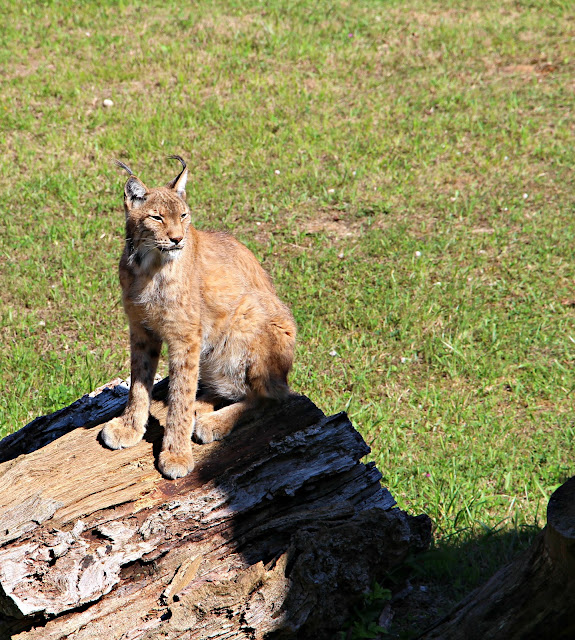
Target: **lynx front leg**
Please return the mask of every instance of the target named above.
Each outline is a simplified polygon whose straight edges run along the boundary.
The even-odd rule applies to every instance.
[[[115,449],[130,447],[138,443],[144,435],[149,416],[150,396],[157,367],[162,343],[158,337],[140,325],[132,325],[130,329],[131,355],[131,383],[127,405],[122,415],[108,422],[101,431],[101,438],[108,447]]]
[[[168,413],[162,447],[158,462],[159,469],[167,478],[174,479],[184,476],[193,469],[194,465],[191,442],[191,437],[194,426],[194,404],[198,383],[198,378],[200,347],[200,337],[199,332],[192,337],[183,336],[181,344],[169,346],[169,368],[170,380]]]

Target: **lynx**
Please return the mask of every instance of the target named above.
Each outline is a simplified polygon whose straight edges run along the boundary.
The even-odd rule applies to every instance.
[[[124,190],[126,241],[119,268],[124,308],[129,321],[131,358],[131,383],[127,405],[122,415],[105,424],[101,432],[103,443],[113,449],[133,446],[143,438],[148,421],[151,391],[163,341],[167,344],[169,363],[169,394],[167,420],[158,465],[163,475],[172,480],[184,476],[194,468],[191,437],[200,443],[208,443],[228,435],[244,412],[271,400],[281,400],[289,394],[287,378],[293,362],[296,328],[291,312],[278,298],[270,278],[249,249],[226,233],[201,231],[191,226],[191,212],[186,200],[187,166],[180,156],[169,156],[182,164],[182,171],[167,186],[150,189],[121,161],[116,163],[129,174]],[[196,399],[199,379],[203,391]]]

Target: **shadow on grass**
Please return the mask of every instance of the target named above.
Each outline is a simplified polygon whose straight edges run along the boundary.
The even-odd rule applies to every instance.
[[[429,627],[445,616],[461,600],[492,577],[498,570],[510,563],[529,547],[541,529],[534,525],[524,525],[511,530],[469,534],[465,540],[445,540],[437,542],[430,550],[412,558],[396,571],[389,574],[381,586],[390,590],[392,594],[390,604],[394,615],[385,637],[415,640]],[[358,638],[363,636],[350,633],[347,638]]]

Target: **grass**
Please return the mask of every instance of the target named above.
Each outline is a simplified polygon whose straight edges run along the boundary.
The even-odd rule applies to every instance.
[[[108,2],[6,2],[1,5],[0,182],[3,230],[0,241],[1,327],[0,436],[12,432],[37,415],[53,411],[117,375],[129,375],[127,327],[119,299],[116,265],[123,243],[122,187],[124,179],[111,160],[122,158],[150,185],[166,182],[178,168],[164,158],[173,152],[185,156],[192,169],[189,197],[197,227],[230,230],[256,253],[274,278],[282,298],[292,306],[300,330],[292,385],[330,414],[344,409],[372,447],[372,455],[402,509],[430,514],[436,524],[434,550],[418,566],[432,594],[447,593],[445,607],[520,549],[545,519],[545,505],[552,491],[572,474],[574,419],[575,298],[572,116],[574,52],[568,2],[519,1],[297,2],[220,1],[184,7],[168,2]]]

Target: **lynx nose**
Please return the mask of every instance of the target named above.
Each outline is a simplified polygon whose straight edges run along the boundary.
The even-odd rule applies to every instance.
[[[175,237],[171,237],[169,238],[171,242],[175,245],[178,245],[181,241],[183,237],[184,236],[177,236]]]

